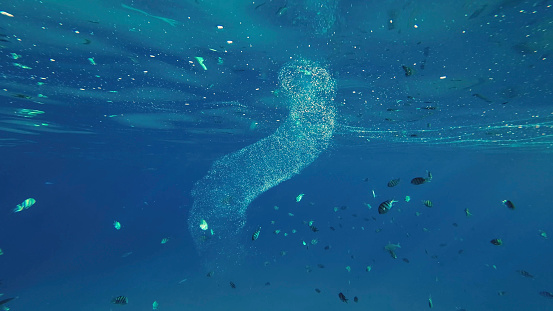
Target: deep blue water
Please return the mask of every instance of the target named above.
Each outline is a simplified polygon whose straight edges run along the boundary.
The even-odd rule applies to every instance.
[[[46,1],[16,0],[0,4],[0,299],[16,298],[0,306],[12,310],[151,310],[155,300],[159,310],[419,310],[430,308],[438,310],[552,310],[553,276],[552,258],[553,212],[551,208],[553,127],[552,90],[553,2],[548,0],[428,1],[276,1]],[[398,200],[386,215],[377,213],[380,202]],[[410,183],[412,177],[426,177],[429,170],[433,180],[418,186]],[[30,197],[37,203],[17,213],[14,208]],[[206,219],[212,230],[200,231],[196,218]],[[277,170],[272,164],[301,163],[295,173],[286,165]],[[111,299],[123,294],[129,305],[113,305]],[[399,243],[394,259],[384,246]],[[393,178],[401,178],[397,187],[386,187]],[[501,201],[510,199],[517,208],[509,209]],[[252,234],[261,226],[259,238],[252,242]],[[492,245],[491,239],[502,239],[503,245]],[[432,200],[433,208],[423,205],[422,200]]]

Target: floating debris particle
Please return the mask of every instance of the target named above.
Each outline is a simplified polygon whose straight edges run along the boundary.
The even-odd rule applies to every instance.
[[[513,201],[507,200],[503,200],[502,203],[507,207],[512,210],[516,209],[515,208],[515,205],[511,202]]]
[[[422,202],[425,206],[430,208],[434,206],[433,205],[432,201],[428,200],[422,200]]]
[[[164,237],[161,241],[161,244],[165,244],[171,239],[167,237],[165,239]]]
[[[116,230],[120,230],[121,228],[121,223],[119,221],[115,221],[114,220],[113,225]]]
[[[111,300],[112,303],[115,304],[124,305],[128,304],[128,298],[125,296],[121,296],[123,295],[116,297]]]
[[[296,198],[296,202],[300,202],[302,199],[304,195],[304,193],[299,194]]]
[[[368,265],[366,268],[366,271],[369,272],[372,270],[372,266]]]
[[[410,202],[411,198],[411,197],[407,195],[406,197],[405,195],[405,202]]]
[[[387,184],[388,187],[394,187],[398,185],[400,181],[400,178],[398,178],[390,180]]]
[[[350,266],[346,266],[345,269],[349,272],[351,272],[351,267]]]
[[[502,240],[497,238],[495,239],[493,239],[489,242],[492,243],[494,245],[495,245],[499,246],[503,244]]]
[[[498,295],[501,296],[503,296],[508,292],[504,291],[498,291]]]
[[[253,241],[257,240],[260,234],[261,226],[259,226],[257,230],[252,234],[252,241]]]
[[[32,206],[36,203],[36,200],[33,198],[29,198],[25,200],[22,203],[17,205],[14,209],[13,211],[14,213],[19,212]]]
[[[540,234],[540,236],[546,239],[548,238],[547,233],[545,231],[541,230],[539,230]]]
[[[388,200],[381,203],[378,208],[378,213],[380,214],[384,214],[388,212],[392,207],[393,203],[397,202],[399,201],[392,200]]]
[[[214,271],[210,271],[205,275],[208,277],[212,277],[214,275]]]
[[[347,303],[348,301],[348,300],[342,292],[341,291],[338,295],[340,300],[343,302]]]
[[[359,300],[357,296],[354,296],[353,300],[355,300],[353,301],[357,303]]]

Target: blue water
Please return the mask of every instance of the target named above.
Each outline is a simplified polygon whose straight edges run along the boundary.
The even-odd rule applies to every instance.
[[[421,310],[430,308],[437,310],[553,310],[553,301],[539,292],[553,292],[552,265],[553,212],[551,205],[553,129],[552,91],[553,1],[378,1],[231,1],[18,1],[0,2],[0,299],[16,298],[0,306],[12,310],[151,310],[155,300],[161,310]],[[320,88],[307,70],[289,91],[279,78],[279,71],[301,60],[316,62],[336,83],[335,92]],[[284,163],[291,152],[273,141],[256,150],[256,143],[282,130],[288,142],[297,142],[299,152],[289,159],[306,165],[299,172],[279,171],[279,178],[265,179],[268,163]],[[284,130],[299,99],[333,108],[336,115],[325,120],[329,143],[312,143],[321,133],[314,104],[305,106],[300,132]],[[249,188],[265,189],[245,207],[243,227],[231,221],[225,228],[221,206],[232,212]],[[199,232],[197,220],[209,214],[222,212],[209,230]],[[398,201],[387,214],[378,215],[378,204],[391,198]],[[208,181],[216,163],[228,164],[229,172]],[[431,182],[416,186],[409,181],[428,172],[433,174]],[[17,213],[13,210],[29,197],[37,203]],[[110,300],[121,295],[128,297],[128,306],[113,305]],[[384,246],[399,243],[394,259]],[[510,199],[517,207],[512,211],[501,202]],[[397,187],[386,187],[393,178],[402,179]],[[242,150],[255,150],[247,159],[240,156]],[[261,226],[259,238],[252,242],[252,234]],[[433,208],[425,207],[421,200],[432,200]],[[502,239],[503,245],[492,245],[491,239]],[[347,304],[338,299],[341,292],[348,300]],[[198,200],[214,203],[198,207]],[[413,73],[407,77],[403,65]],[[312,221],[317,233],[307,225]]]

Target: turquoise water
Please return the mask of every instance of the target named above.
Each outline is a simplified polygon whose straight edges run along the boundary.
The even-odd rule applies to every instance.
[[[12,310],[151,310],[155,300],[159,310],[328,310],[351,308],[367,310],[418,310],[431,307],[437,310],[550,310],[553,305],[550,259],[553,252],[548,234],[553,234],[549,189],[552,185],[553,111],[551,107],[553,1],[545,1],[289,1],[21,1],[0,2],[0,250],[0,301],[14,297],[0,306]],[[378,214],[378,205],[387,200],[398,200],[387,214]],[[427,177],[430,171],[433,178],[420,186],[409,183],[413,177]],[[121,295],[128,297],[128,305],[114,305],[110,300]],[[387,188],[388,181],[400,177],[399,185]],[[517,208],[509,209],[502,201],[511,200]],[[501,239],[502,245],[490,244],[491,239]],[[399,244],[391,254],[386,247]],[[432,208],[421,203],[431,199]],[[258,239],[251,238],[260,227]]]

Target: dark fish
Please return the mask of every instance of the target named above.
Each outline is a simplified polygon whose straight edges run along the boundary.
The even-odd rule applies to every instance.
[[[209,271],[206,276],[208,277],[212,277],[214,275],[214,271]]]
[[[553,293],[546,291],[542,291],[538,293],[540,294],[540,295],[547,298],[553,299]]]
[[[311,224],[310,229],[314,232],[318,232],[319,230],[316,226],[312,225]]]
[[[433,203],[429,200],[423,200],[422,202],[425,206],[429,207],[433,207]]]
[[[507,200],[503,200],[502,203],[507,207],[510,209],[514,210],[515,209],[515,205],[511,202],[513,201]]]
[[[486,3],[485,5],[483,5],[478,9],[471,14],[469,18],[470,19],[476,18],[477,17],[486,9],[487,5]]]
[[[480,94],[476,93],[474,94],[473,95],[473,96],[478,98],[486,102],[487,103],[492,103],[492,101],[486,97]]]
[[[325,250],[329,250],[330,248],[330,246],[328,245],[324,247]]]
[[[328,227],[333,231],[337,230],[335,228],[331,226],[332,227]]]
[[[411,180],[411,184],[415,185],[419,185],[423,184],[427,182],[427,179],[422,177],[416,177]]]
[[[496,246],[502,245],[502,240],[500,239],[493,239],[489,242],[493,244],[494,245],[498,245]]]
[[[258,239],[260,233],[261,227],[257,227],[259,228],[253,233],[252,237],[252,241],[254,241]]]
[[[326,267],[324,265],[319,263],[318,265],[317,263],[318,268],[322,268],[321,269]]]
[[[533,278],[535,277],[528,272],[524,270],[516,270],[516,272],[517,272],[521,275],[528,278]]]
[[[378,208],[378,213],[380,214],[384,214],[388,212],[391,208],[393,204],[394,203],[398,201],[392,200],[388,200],[381,203]]]
[[[348,300],[342,292],[341,291],[338,295],[341,301],[347,303],[348,301]]]
[[[317,288],[315,288],[315,290],[317,293],[321,293],[321,290]]]
[[[11,298],[4,299],[0,301],[0,305],[1,305],[5,304],[14,299],[13,297]]]
[[[353,300],[355,300],[353,301],[357,303],[359,299],[358,298],[356,295]]]
[[[124,305],[128,304],[128,298],[125,296],[119,296],[117,297],[112,299],[111,302],[114,304]]]
[[[234,289],[235,288],[236,288],[235,282],[234,284],[231,280],[229,283],[230,287]]]
[[[387,184],[388,187],[394,187],[398,185],[400,181],[400,178],[398,178],[390,180]]]
[[[410,76],[414,74],[414,72],[412,68],[406,66],[402,66],[403,69],[405,73],[405,76],[409,77]]]
[[[408,258],[404,258],[402,259],[405,263],[409,263],[410,262]]]
[[[268,286],[272,285],[271,284],[270,282],[267,282],[263,285]]]

